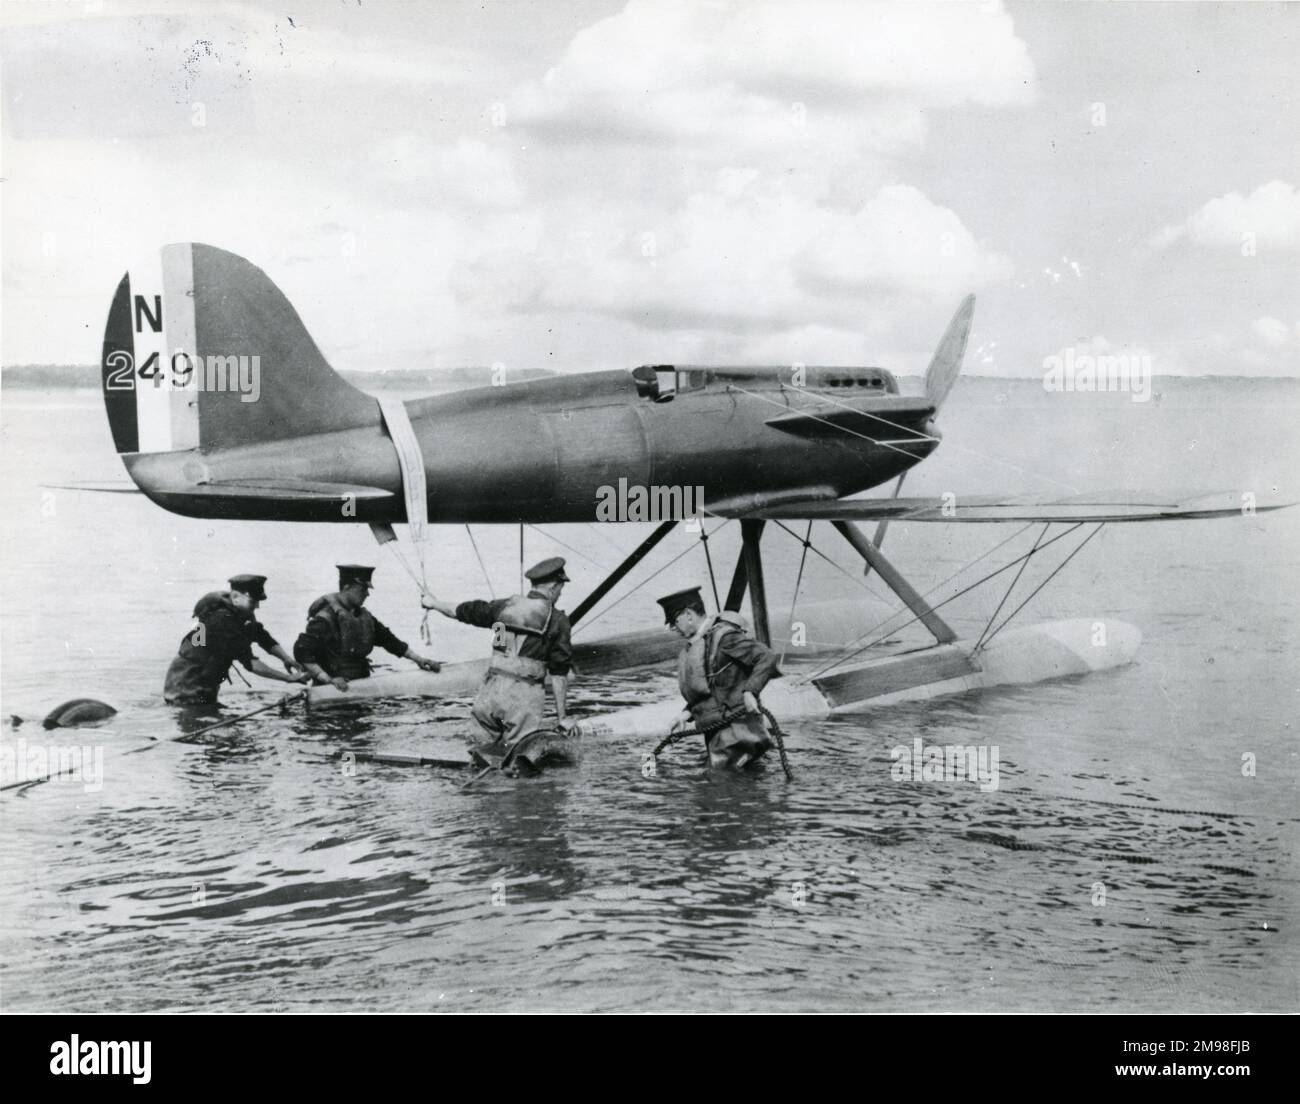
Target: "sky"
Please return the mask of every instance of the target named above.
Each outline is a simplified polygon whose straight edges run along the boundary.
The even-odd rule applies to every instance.
[[[1068,348],[1150,355],[1155,374],[1300,376],[1300,5],[727,3],[670,0],[523,2],[114,3],[110,0],[13,0],[3,6],[2,341],[3,363],[96,363],[110,297],[123,272],[170,241],[205,241],[248,257],[282,287],[335,367],[362,370],[492,364],[576,372],[648,363],[871,364],[917,375],[965,293],[978,297],[967,372],[1041,378],[1046,359]]]

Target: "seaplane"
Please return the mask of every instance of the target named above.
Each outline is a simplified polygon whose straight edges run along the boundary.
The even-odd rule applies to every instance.
[[[509,382],[411,400],[373,397],[342,379],[313,340],[293,306],[261,268],[210,244],[184,243],[163,246],[156,265],[124,273],[111,303],[103,341],[102,388],[112,439],[135,488],[165,510],[196,518],[368,524],[383,543],[404,523],[417,544],[433,525],[579,523],[607,521],[609,487],[701,488],[702,504],[670,512],[569,614],[576,629],[679,523],[739,524],[742,545],[725,592],[713,591],[716,607],[739,612],[748,600],[753,633],[765,643],[773,640],[761,548],[765,527],[804,522],[806,550],[814,523],[828,524],[929,635],[921,645],[881,654],[857,639],[806,671],[772,682],[763,703],[784,720],[866,710],[904,701],[1087,674],[1132,662],[1142,637],[1135,626],[1092,616],[1005,628],[1030,599],[1015,592],[1028,561],[1053,549],[1061,561],[1048,581],[1107,524],[1238,517],[1290,503],[1245,505],[1237,492],[1185,499],[1158,494],[910,498],[901,494],[903,475],[939,448],[938,415],[960,373],[975,313],[973,296],[962,301],[929,362],[919,394],[904,394],[894,374],[880,367],[654,365]],[[922,595],[881,551],[886,527],[894,522],[1042,525],[1033,549],[984,576],[1010,581],[993,621],[975,638],[959,639],[937,603]],[[360,679],[345,694],[327,685],[308,691],[313,707],[382,696],[459,696],[475,690],[487,660]],[[683,643],[662,628],[576,644],[574,665],[579,676],[668,663]],[[586,718],[574,730],[584,736],[662,736],[681,703],[673,698]],[[888,496],[860,497],[892,482]]]

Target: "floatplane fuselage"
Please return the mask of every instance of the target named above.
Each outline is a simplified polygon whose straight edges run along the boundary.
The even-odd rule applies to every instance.
[[[656,502],[679,501],[700,491],[708,511],[735,513],[757,505],[840,498],[885,483],[930,454],[938,443],[932,400],[901,396],[893,375],[880,368],[646,366],[636,369],[549,377],[416,399],[402,403],[424,470],[428,520],[435,523],[604,522],[611,488],[662,488]],[[104,391],[115,444],[138,488],[163,508],[186,516],[245,520],[406,522],[406,497],[392,428],[377,400],[347,383],[329,366],[283,295],[260,270],[231,254],[195,244],[165,249],[161,288],[129,274],[122,280],[110,310],[104,345]],[[237,386],[257,371],[257,389]],[[969,326],[969,304],[954,325]]]
[[[1141,635],[1132,626],[1083,620],[1020,628],[963,642],[879,551],[884,522],[894,518],[931,522],[1031,521],[1074,524],[1228,516],[1241,511],[1234,498],[1175,502],[1165,496],[983,497],[960,501],[893,497],[858,499],[848,497],[899,478],[939,446],[936,415],[960,372],[975,307],[972,296],[962,302],[930,362],[921,395],[903,395],[892,374],[877,367],[745,367],[664,365],[510,382],[408,401],[374,398],[345,382],[327,362],[290,303],[262,271],[242,258],[208,245],[165,246],[160,270],[124,274],[110,307],[102,358],[103,391],[113,440],[134,483],[154,503],[180,515],[237,520],[362,522],[390,535],[392,523],[519,523],[657,520],[660,526],[571,613],[575,624],[639,562],[673,525],[690,515],[740,519],[743,546],[723,606],[738,610],[748,595],[756,636],[771,640],[759,544],[769,519],[829,521],[934,636],[933,646],[826,670],[816,677],[773,684],[767,694],[789,717],[1097,670],[1131,661]],[[661,661],[681,647],[673,635],[658,630],[588,645],[578,653],[579,670],[597,671]],[[464,693],[481,675],[478,664],[368,679],[346,695]],[[600,721],[594,732],[653,730],[663,720],[653,707]],[[325,686],[311,692],[322,704],[342,696]],[[625,509],[636,493],[655,516]],[[856,526],[867,519],[883,523],[872,539]]]

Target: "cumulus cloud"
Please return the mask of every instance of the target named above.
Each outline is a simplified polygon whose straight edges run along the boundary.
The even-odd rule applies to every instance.
[[[1164,226],[1148,242],[1153,249],[1163,250],[1183,240],[1209,247],[1287,251],[1300,250],[1300,190],[1288,182],[1274,180],[1259,187],[1247,196],[1239,192],[1232,192],[1211,200],[1183,222]]]
[[[538,237],[526,248],[479,256],[467,265],[459,284],[462,295],[483,301],[509,288],[521,309],[596,313],[662,332],[695,327],[743,335],[747,347],[787,347],[773,335],[796,331],[816,347],[802,350],[808,360],[845,349],[841,327],[861,332],[867,300],[880,305],[903,299],[945,302],[1010,273],[1010,261],[976,239],[957,214],[900,179],[900,157],[924,146],[927,114],[960,104],[996,107],[1026,104],[1033,95],[1034,67],[1000,4],[939,6],[842,3],[724,5],[634,0],[623,11],[579,32],[544,78],[520,86],[509,99],[509,127],[526,135],[529,164],[520,172],[538,198]]]
[[[812,291],[828,288],[859,292],[900,288],[926,296],[951,295],[1008,275],[1012,268],[1009,259],[983,249],[952,210],[935,204],[913,186],[895,184],[880,188],[859,211],[845,216],[823,216],[817,232],[800,252],[799,268],[805,284]]]
[[[1029,102],[1035,74],[1024,43],[1015,36],[1010,17],[999,5],[906,5],[838,2],[713,5],[684,0],[634,0],[622,12],[581,31],[542,81],[521,90],[518,103],[525,121],[538,125],[569,126],[588,136],[606,121],[612,135],[650,134],[695,137],[715,133],[743,141],[780,136],[790,125],[794,105],[847,116],[887,97],[928,108],[970,103],[997,106]]]
[[[1258,343],[1270,348],[1280,348],[1293,340],[1293,334],[1292,327],[1277,319],[1269,317],[1262,317],[1253,322],[1250,328],[1251,335]],[[1296,328],[1300,331],[1300,323]]]
[[[374,149],[373,159],[379,166],[386,179],[397,185],[404,196],[439,207],[499,208],[516,206],[523,200],[524,194],[509,153],[482,141],[463,138],[450,145],[436,142],[416,133],[407,131],[381,139]]]
[[[69,331],[58,310],[26,310],[79,296],[78,316],[97,316],[125,257],[169,240],[204,240],[241,253],[270,271],[303,312],[320,343],[353,367],[385,362],[388,351],[421,348],[448,359],[547,362],[566,327],[568,347],[619,357],[639,342],[706,360],[786,352],[782,359],[861,361],[915,319],[927,334],[965,292],[1005,278],[1011,264],[962,221],[967,199],[930,196],[914,185],[907,161],[925,148],[928,120],[952,108],[1013,109],[1034,97],[1034,66],[1002,5],[632,2],[621,12],[576,32],[545,73],[532,57],[503,78],[491,58],[474,61],[417,34],[410,42],[351,12],[295,18],[230,3],[52,32],[25,30],[5,87],[52,89],[42,101],[8,99],[18,138],[8,151],[10,188],[28,213],[23,231],[5,242],[12,347],[67,350]],[[76,333],[77,359],[93,359],[93,325]],[[194,102],[207,105],[202,126],[195,122]],[[442,81],[465,81],[454,96]],[[47,256],[48,234],[62,252]]]
[[[678,210],[666,213],[615,205],[592,211],[571,206],[552,211],[534,247],[481,257],[462,287],[467,295],[491,298],[510,288],[534,310],[595,311],[659,331],[681,328],[721,329],[752,337],[793,328],[814,342],[799,359],[819,359],[844,348],[844,342],[819,340],[838,326],[861,334],[868,306],[897,297],[944,303],[1009,272],[1007,259],[981,247],[953,212],[906,185],[883,186],[856,210],[836,211],[787,193],[758,174],[722,170],[713,186],[686,199]]]

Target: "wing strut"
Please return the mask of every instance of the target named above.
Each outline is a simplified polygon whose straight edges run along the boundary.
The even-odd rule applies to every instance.
[[[908,607],[935,638],[938,643],[951,643],[957,639],[957,635],[924,599],[883,555],[877,546],[851,521],[834,520],[832,524],[859,553],[887,585]]]
[[[677,519],[664,521],[603,580],[570,614],[570,625],[575,625],[611,590],[678,524]]]
[[[751,613],[753,618],[755,638],[762,643],[770,646],[771,640],[760,547],[760,541],[765,522],[761,520],[743,519],[741,523],[743,544],[742,553],[744,568],[750,591]]]
[[[723,609],[739,612],[747,591],[750,591],[751,609],[755,638],[765,644],[770,644],[770,631],[760,548],[761,535],[766,522],[760,519],[741,519],[742,546]]]

